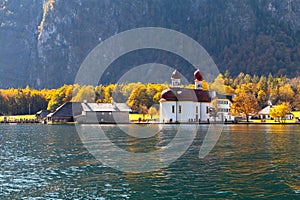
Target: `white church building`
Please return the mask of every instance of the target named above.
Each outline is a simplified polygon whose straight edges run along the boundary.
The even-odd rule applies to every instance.
[[[220,95],[215,92],[211,91],[203,90],[202,85],[203,78],[199,70],[195,71],[194,75],[195,79],[195,88],[193,89],[184,88],[180,87],[181,77],[180,73],[176,69],[172,74],[171,78],[172,82],[172,87],[167,89],[162,92],[160,102],[160,123],[188,123],[217,121],[220,122],[233,121],[234,117],[229,114],[230,109],[231,105],[231,100],[232,96]],[[212,103],[212,99],[216,99],[216,103]]]

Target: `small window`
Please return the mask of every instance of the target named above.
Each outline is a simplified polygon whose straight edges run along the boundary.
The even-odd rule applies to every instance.
[[[175,107],[176,106],[172,105],[172,113],[175,113]]]
[[[196,112],[198,115],[198,106],[196,106]]]
[[[109,115],[112,115],[112,112],[109,112]]]
[[[177,112],[182,113],[182,108],[180,104],[179,107],[179,111]]]

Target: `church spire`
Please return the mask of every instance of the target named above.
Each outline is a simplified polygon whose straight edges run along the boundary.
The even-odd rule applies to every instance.
[[[179,72],[176,70],[172,73],[171,79],[172,81],[172,87],[176,88],[180,87],[181,76]]]

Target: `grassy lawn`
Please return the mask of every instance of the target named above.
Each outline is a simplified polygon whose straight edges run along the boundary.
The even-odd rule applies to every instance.
[[[129,116],[129,120],[132,121],[138,121],[139,119],[139,118],[143,120],[151,120],[151,116],[148,114],[130,114]],[[156,116],[152,116],[152,120],[156,119],[157,122],[159,119],[159,115],[154,115]]]
[[[292,119],[294,120],[283,120],[279,122],[277,120],[275,123],[275,120],[265,120],[265,122],[261,122],[261,120],[249,120],[249,123],[262,123],[260,124],[269,123],[279,124],[286,123],[296,123],[296,119]],[[246,124],[246,121],[242,121],[241,123],[245,122]]]
[[[5,116],[7,120],[8,121],[22,120],[20,119],[24,120],[31,120],[35,119],[35,115],[17,115],[15,116]],[[0,116],[0,122],[3,122],[4,120],[4,116]]]

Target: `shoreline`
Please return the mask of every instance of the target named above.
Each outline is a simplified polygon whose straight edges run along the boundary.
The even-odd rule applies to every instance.
[[[30,120],[26,121],[21,121],[23,122],[15,121],[7,121],[9,122],[0,121],[0,124],[10,125],[23,124],[33,124],[52,125],[114,125],[118,124],[127,125],[133,124],[138,125],[147,125],[151,124],[156,125],[154,124],[161,125],[208,125],[212,124],[213,125],[260,125],[300,125],[300,122],[282,122],[284,123],[276,122],[250,122],[239,122],[235,123],[231,122],[220,123],[216,122],[206,123],[208,122],[192,123],[187,122],[181,123],[169,123],[149,122],[139,122],[119,123],[86,123],[66,122],[60,122],[44,124],[35,120],[33,121]]]

